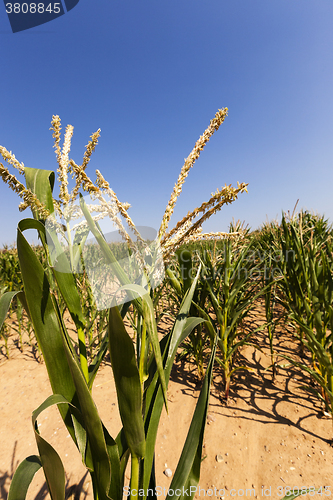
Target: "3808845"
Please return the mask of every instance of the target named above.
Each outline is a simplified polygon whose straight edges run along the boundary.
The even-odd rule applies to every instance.
[[[42,14],[46,13],[55,14],[59,14],[61,11],[61,2],[50,3],[46,6],[42,3],[27,2],[22,4],[18,3],[5,3],[6,9],[6,13],[9,14]]]

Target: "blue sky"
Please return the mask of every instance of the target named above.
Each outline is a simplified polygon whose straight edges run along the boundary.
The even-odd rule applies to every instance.
[[[1,105],[0,142],[28,167],[56,170],[57,166],[50,127],[52,115],[57,114],[62,118],[63,131],[68,123],[74,126],[71,157],[79,164],[90,135],[101,127],[101,136],[87,172],[94,180],[96,167],[102,172],[120,199],[131,203],[130,215],[137,224],[158,228],[171,192],[185,159],[219,107],[229,107],[229,115],[207,146],[188,177],[171,223],[171,227],[188,212],[209,198],[211,193],[225,184],[249,182],[248,193],[242,194],[237,201],[214,216],[203,228],[208,231],[226,231],[232,218],[245,220],[254,230],[265,221],[280,217],[282,210],[292,210],[298,198],[300,207],[324,214],[333,222],[333,59],[333,0],[97,0],[80,0],[79,4],[65,15],[49,23],[26,31],[12,34],[4,6],[0,6],[1,79]],[[24,217],[30,217],[30,212],[18,213],[18,197],[0,180],[0,245],[15,243],[17,222]]]

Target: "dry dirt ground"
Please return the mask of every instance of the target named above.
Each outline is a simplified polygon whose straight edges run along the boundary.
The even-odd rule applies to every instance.
[[[309,381],[305,375],[294,368],[280,371],[273,382],[271,375],[267,340],[263,331],[256,337],[262,351],[248,346],[241,351],[238,363],[252,369],[252,371],[239,371],[232,384],[228,406],[224,400],[221,379],[217,368],[212,385],[209,411],[205,433],[200,485],[196,498],[211,497],[225,500],[229,498],[281,498],[289,488],[324,487],[317,493],[302,497],[318,499],[333,496],[333,449],[330,443],[332,436],[332,421],[323,415],[321,406],[314,396],[298,388]],[[0,498],[6,500],[12,475],[20,461],[29,455],[38,454],[31,422],[31,414],[51,393],[45,365],[37,362],[35,352],[26,345],[23,353],[12,343],[9,361],[4,355],[4,348],[0,352]],[[161,500],[172,480],[163,473],[167,467],[174,472],[185,440],[200,389],[195,367],[188,363],[176,363],[168,389],[169,415],[163,412],[156,447],[156,470],[157,484],[162,490]],[[62,458],[67,475],[67,498],[93,499],[90,479],[81,463],[79,454],[61,420],[55,406],[41,413],[39,420],[41,435],[54,446]],[[117,408],[116,394],[110,365],[107,361],[101,368],[94,385],[93,394],[100,415],[113,437],[117,434],[121,426]],[[28,500],[49,498],[43,473],[38,471],[28,493]],[[298,345],[291,342],[290,334],[285,328],[277,331],[275,344],[277,353],[294,353]],[[248,327],[255,327],[263,319],[259,309],[250,318]]]

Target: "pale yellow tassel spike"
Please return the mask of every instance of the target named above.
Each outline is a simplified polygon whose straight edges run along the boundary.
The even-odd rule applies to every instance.
[[[77,187],[77,193],[82,184],[82,186],[83,190],[88,192],[91,193],[99,192],[99,188],[95,186],[88,176],[87,175],[82,168],[82,166],[78,166],[73,160],[70,160],[70,164],[73,171],[76,177],[76,185],[71,194],[71,201],[74,201],[76,197],[76,194],[74,194],[74,189],[75,191]]]
[[[82,167],[77,165],[70,159],[70,164],[76,176],[77,174],[77,180],[76,187],[79,183],[83,185],[82,186],[83,190],[89,192],[90,195],[100,201],[101,205],[114,223],[117,225],[119,232],[123,238],[134,251],[138,250],[130,237],[126,231],[121,221],[117,215],[117,210],[112,206],[113,204],[108,203],[103,197],[99,186],[95,186],[91,180],[84,171]]]
[[[167,241],[177,232],[185,225],[187,225],[201,213],[205,214],[204,213],[208,210],[212,208],[219,203],[222,199],[226,198],[225,204],[229,202],[227,198],[230,194],[230,190],[234,190],[236,188],[232,188],[230,184],[229,186],[224,186],[221,190],[217,190],[211,197],[207,202],[202,202],[201,206],[188,213],[182,220],[178,222],[174,228],[168,233],[163,237],[162,244],[163,244]],[[242,183],[241,186],[238,182],[238,188],[240,192],[247,191],[248,184]],[[213,215],[214,211],[210,214]]]
[[[101,129],[99,129],[91,135],[91,140],[86,146],[86,150],[84,154],[83,161],[81,166],[79,166],[72,160],[69,162],[75,175],[76,179],[76,184],[71,193],[70,197],[70,201],[74,201],[77,196],[85,175],[84,172],[87,167],[90,160],[91,156],[95,149],[98,143],[98,139],[100,135]],[[93,185],[93,183],[90,184]]]
[[[0,147],[0,153],[4,160],[18,170],[22,174],[24,174],[24,164],[18,161],[13,153],[8,151],[5,147],[1,146]]]
[[[226,239],[233,238],[238,236],[242,236],[242,232],[230,232],[232,233],[224,232],[212,232],[208,233],[203,233],[196,235],[194,235],[190,236],[189,240],[191,241],[210,240],[214,241],[215,240]]]
[[[0,176],[6,184],[24,200],[19,206],[20,211],[22,211],[29,207],[33,210],[37,211],[40,217],[46,219],[50,214],[49,210],[46,209],[45,205],[41,203],[37,197],[21,183],[18,180],[14,175],[10,174],[9,170],[0,162]]]
[[[220,210],[224,204],[232,203],[237,197],[239,193],[246,191],[247,184],[243,183],[242,184],[238,184],[238,188],[236,189],[229,186],[225,186],[222,191],[223,195],[222,199],[214,206],[213,206],[198,219],[185,233],[182,238],[177,244],[178,246],[188,239],[189,236],[197,231],[207,219],[208,219],[215,213]],[[166,257],[174,251],[174,247],[168,248],[167,241],[162,244],[163,251],[167,251],[164,256]]]
[[[189,173],[189,171],[199,157],[202,150],[210,138],[223,122],[228,112],[228,107],[223,109],[219,109],[214,118],[210,123],[209,127],[205,131],[203,135],[199,138],[190,154],[187,158],[182,168],[177,182],[174,188],[162,220],[159,232],[159,241],[163,238],[168,227],[177,200],[182,190],[182,187]]]
[[[90,160],[91,156],[95,149],[98,143],[98,138],[100,137],[101,129],[98,129],[97,131],[90,136],[91,137],[91,141],[86,145],[86,151],[85,151],[83,160],[82,167],[85,170],[87,167]]]
[[[57,159],[58,164],[60,165],[61,161],[60,136],[61,138],[61,121],[59,116],[57,115],[53,115],[51,123],[52,126],[50,128],[53,132],[52,137],[53,135],[54,141],[54,146],[55,152]]]
[[[65,132],[63,148],[62,150],[58,172],[58,178],[60,186],[60,193],[59,197],[63,204],[68,204],[70,197],[68,191],[68,181],[69,159],[69,154],[71,146],[71,139],[73,135],[73,126],[68,125]]]

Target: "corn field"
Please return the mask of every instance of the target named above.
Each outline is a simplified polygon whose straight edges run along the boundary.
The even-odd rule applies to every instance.
[[[18,227],[17,248],[4,248],[0,254],[0,349],[3,356],[10,357],[9,341],[15,337],[19,349],[23,350],[27,344],[34,348],[39,361],[46,364],[53,393],[33,414],[34,430],[39,453],[22,462],[14,475],[8,500],[23,498],[37,470],[43,468],[52,499],[64,499],[65,477],[63,466],[57,452],[40,435],[36,421],[44,409],[55,404],[91,476],[95,498],[121,500],[127,463],[131,466],[130,499],[136,498],[140,489],[145,499],[156,485],[154,466],[155,443],[162,408],[168,409],[167,389],[174,361],[185,358],[195,365],[202,388],[179,462],[171,484],[172,492],[199,483],[203,436],[207,415],[211,382],[215,372],[223,373],[222,401],[227,405],[236,373],[249,371],[248,365],[239,362],[241,352],[247,346],[256,347],[257,332],[265,332],[270,350],[270,370],[273,381],[278,371],[293,366],[307,374],[308,385],[301,387],[318,398],[325,413],[333,416],[333,230],[329,222],[322,217],[305,211],[283,215],[281,223],[267,223],[253,233],[238,221],[231,223],[228,232],[202,233],[202,224],[225,204],[233,202],[248,187],[244,183],[235,188],[228,186],[216,191],[207,202],[191,211],[172,229],[168,227],[174,207],[190,169],[210,137],[224,121],[226,110],[219,110],[185,162],[168,204],[155,241],[144,239],[128,214],[128,204],[121,202],[98,170],[96,184],[86,175],[86,169],[98,141],[99,131],[92,135],[81,165],[68,158],[73,128],[66,127],[64,146],[60,149],[60,118],[54,115],[52,122],[60,188],[59,200],[53,197],[54,173],[27,168],[2,146],[0,151],[5,161],[25,176],[26,187],[0,163],[0,177],[22,198],[21,209],[31,208],[33,217],[21,220]],[[102,362],[108,355],[116,385],[118,406],[123,426],[116,437],[111,436],[99,416],[91,394],[95,377]],[[275,350],[277,325],[288,324],[295,355],[277,356]],[[124,242],[108,242],[97,222],[107,215],[116,224]],[[249,315],[258,304],[265,310],[266,323],[254,329],[248,326]],[[26,229],[37,229],[42,246],[32,247],[23,236]],[[80,188],[98,202],[98,209],[79,194]],[[68,187],[68,173],[75,177],[75,186],[70,194]],[[160,327],[166,318],[170,325],[168,331]],[[71,223],[77,218],[75,237]],[[64,250],[60,242],[60,234],[67,244]],[[95,238],[88,246],[88,233]],[[181,497],[173,493],[168,499]]]

